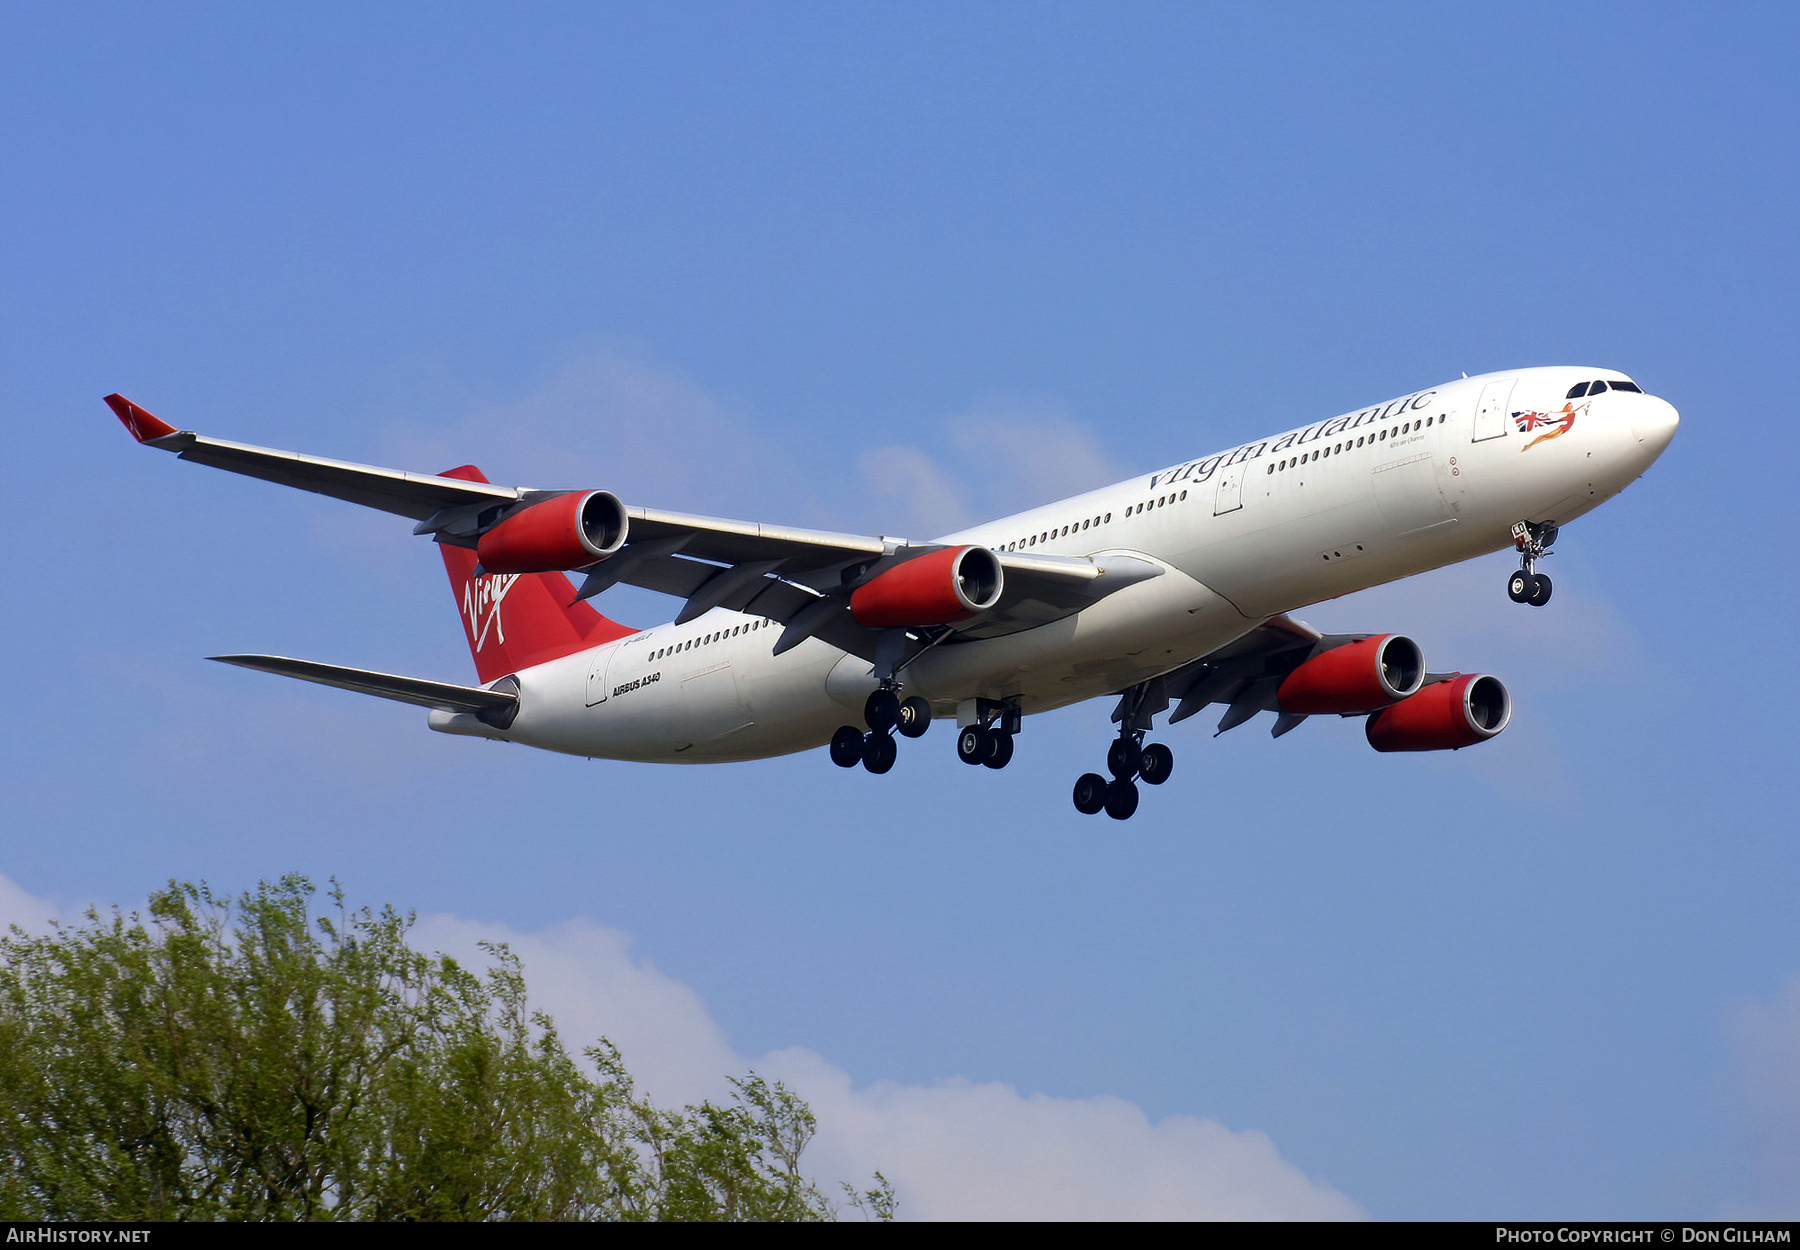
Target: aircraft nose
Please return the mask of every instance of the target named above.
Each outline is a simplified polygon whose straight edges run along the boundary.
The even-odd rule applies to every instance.
[[[1672,439],[1679,424],[1679,414],[1671,404],[1657,397],[1647,396],[1631,406],[1629,421],[1632,432],[1642,450],[1652,459],[1660,455]]]

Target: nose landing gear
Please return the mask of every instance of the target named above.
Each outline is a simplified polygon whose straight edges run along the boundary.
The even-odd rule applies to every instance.
[[[1078,811],[1090,815],[1104,811],[1112,818],[1125,821],[1136,812],[1140,797],[1137,782],[1157,786],[1167,781],[1173,770],[1173,754],[1165,744],[1143,742],[1144,735],[1152,728],[1153,715],[1169,706],[1157,683],[1151,681],[1124,692],[1115,715],[1120,724],[1119,734],[1108,748],[1107,765],[1111,780],[1094,773],[1083,774],[1074,785],[1073,800]]]
[[[1516,547],[1521,555],[1521,569],[1508,576],[1507,593],[1512,601],[1542,607],[1550,601],[1552,590],[1551,578],[1535,571],[1536,562],[1550,553],[1549,549],[1558,536],[1559,528],[1554,522],[1532,523],[1521,521],[1513,526],[1512,533]]]
[[[860,762],[869,773],[884,774],[892,768],[897,758],[898,745],[893,736],[895,731],[910,738],[920,737],[929,729],[933,709],[927,701],[916,696],[902,700],[895,688],[885,685],[870,694],[865,703],[864,718],[869,730],[865,732],[850,725],[841,726],[833,735],[829,749],[832,762],[843,768],[853,767]]]

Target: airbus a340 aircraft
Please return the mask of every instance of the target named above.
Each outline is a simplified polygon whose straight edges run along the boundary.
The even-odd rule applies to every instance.
[[[1214,703],[1225,705],[1219,733],[1272,710],[1277,738],[1311,715],[1363,716],[1367,741],[1379,752],[1459,749],[1497,736],[1511,717],[1508,690],[1493,675],[1428,671],[1420,646],[1402,634],[1323,635],[1286,613],[1329,598],[1512,546],[1521,556],[1506,591],[1516,603],[1545,606],[1552,583],[1535,568],[1564,525],[1622,491],[1662,453],[1679,424],[1676,410],[1615,371],[1551,366],[1461,379],[926,542],[798,529],[629,506],[605,490],[541,490],[491,484],[473,465],[421,475],[227,442],[174,428],[115,393],[106,400],[138,441],[202,463],[402,515],[439,544],[481,684],[457,685],[273,656],[231,655],[213,659],[427,707],[432,730],[515,742],[580,756],[674,763],[750,760],[828,745],[834,763],[885,774],[897,759],[896,735],[918,738],[935,718],[956,718],[958,756],[968,764],[1004,768],[1026,716],[1098,696],[1119,696],[1106,772],[1084,774],[1073,787],[1077,809],[1127,819],[1139,804],[1138,782],[1161,785],[1174,765],[1167,745],[1143,742],[1160,713],[1171,725]],[[673,622],[637,631],[602,616],[588,601],[620,582],[685,599]]]

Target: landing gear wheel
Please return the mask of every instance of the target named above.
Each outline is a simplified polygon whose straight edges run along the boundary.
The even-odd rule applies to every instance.
[[[1166,781],[1172,773],[1173,763],[1172,751],[1165,744],[1153,743],[1142,748],[1139,770],[1141,780],[1146,784],[1159,785]]]
[[[897,742],[887,733],[871,732],[863,740],[862,762],[866,770],[873,774],[884,774],[892,768],[897,758]]]
[[[847,725],[839,728],[833,735],[830,745],[830,757],[833,763],[844,768],[853,767],[863,759],[864,751],[864,734],[852,726]]]
[[[1137,743],[1127,736],[1116,739],[1108,748],[1107,765],[1110,773],[1116,778],[1128,780],[1137,774],[1141,765],[1141,751]]]
[[[1514,603],[1524,603],[1528,601],[1533,591],[1534,575],[1521,569],[1510,574],[1507,585],[1507,594]]]
[[[1013,755],[1014,747],[1012,734],[999,730],[990,730],[988,734],[989,748],[981,762],[989,768],[998,770],[1006,767]]]
[[[965,764],[978,765],[983,762],[989,751],[989,735],[987,730],[975,725],[964,727],[960,732],[957,741],[957,755]]]
[[[1126,820],[1136,811],[1139,800],[1139,793],[1135,784],[1127,779],[1116,779],[1108,786],[1104,803],[1104,809],[1109,816],[1117,820]]]
[[[1095,773],[1087,773],[1078,778],[1073,791],[1074,806],[1081,814],[1090,815],[1099,813],[1106,805],[1109,784],[1106,779]]]
[[[901,734],[910,738],[921,737],[929,728],[932,717],[932,710],[930,704],[922,698],[915,696],[902,701],[898,707],[898,716],[896,727]]]
[[[865,721],[871,730],[884,733],[894,728],[900,713],[900,705],[898,697],[893,690],[883,688],[872,692],[866,701],[864,711]]]
[[[1546,605],[1550,600],[1552,592],[1552,583],[1550,578],[1543,574],[1538,574],[1533,577],[1534,585],[1527,599],[1532,606],[1541,607]]]

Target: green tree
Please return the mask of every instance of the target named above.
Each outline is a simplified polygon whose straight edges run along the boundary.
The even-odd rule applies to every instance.
[[[407,945],[411,916],[348,908],[334,887],[331,915],[310,915],[311,884],[293,876],[227,901],[200,885],[172,883],[149,900],[148,916],[88,913],[86,924],[0,938],[0,1220],[485,1220],[821,1220],[834,1211],[799,1167],[816,1122],[797,1095],[752,1073],[734,1081],[731,1100],[667,1111],[638,1096],[618,1051],[603,1039],[587,1052],[593,1076],[567,1053],[550,1018],[530,1012],[520,963],[503,945],[488,948],[494,964],[480,974]],[[845,1192],[865,1217],[892,1218],[893,1189],[877,1173],[875,1190]]]

